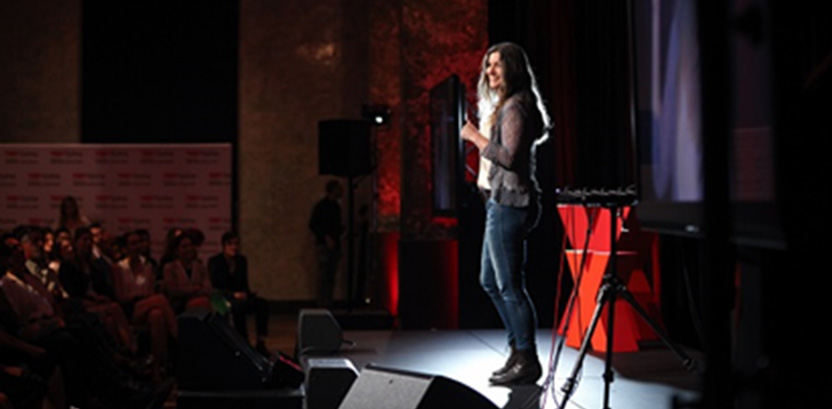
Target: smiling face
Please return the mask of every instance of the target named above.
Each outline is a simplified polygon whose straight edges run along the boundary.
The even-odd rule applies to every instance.
[[[488,81],[488,85],[492,90],[497,91],[504,87],[504,68],[500,53],[501,52],[495,51],[488,56],[486,64],[486,71],[485,71]]]

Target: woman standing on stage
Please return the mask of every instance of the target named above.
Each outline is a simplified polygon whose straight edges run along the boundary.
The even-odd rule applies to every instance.
[[[505,326],[511,353],[505,365],[493,373],[490,382],[494,385],[514,385],[535,383],[542,373],[536,350],[535,334],[537,323],[536,312],[525,286],[524,268],[526,256],[526,236],[536,224],[540,215],[540,191],[535,176],[535,147],[547,137],[550,121],[544,108],[528,58],[522,48],[512,43],[500,43],[489,48],[484,56],[478,87],[480,131],[469,121],[462,128],[461,137],[478,147],[483,164],[479,184],[486,201],[486,221],[482,252],[480,282],[494,304]]]

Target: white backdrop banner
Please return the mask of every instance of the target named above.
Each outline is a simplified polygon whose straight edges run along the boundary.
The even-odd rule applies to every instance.
[[[160,258],[166,232],[173,227],[200,229],[207,237],[200,254],[203,259],[220,251],[220,235],[231,228],[231,199],[232,165],[230,144],[139,144],[0,144],[0,230],[9,231],[18,225],[31,224],[55,228],[58,222],[60,201],[66,196],[74,196],[78,202],[81,214],[93,222],[100,222],[111,235],[118,235],[133,229],[143,228],[151,232],[154,258]]]

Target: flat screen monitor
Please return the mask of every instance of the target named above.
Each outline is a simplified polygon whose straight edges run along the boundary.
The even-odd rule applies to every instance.
[[[452,75],[430,89],[430,123],[432,179],[431,193],[432,197],[432,211],[434,216],[452,217],[456,216],[457,204],[460,195],[459,191],[463,187],[465,173],[464,144],[460,136],[460,131],[464,123],[465,113],[465,95],[464,88],[457,75]]]
[[[638,171],[639,219],[645,228],[667,233],[700,237],[705,236],[704,223],[705,177],[709,160],[704,155],[702,120],[703,109],[700,91],[708,85],[700,77],[702,51],[699,41],[696,2],[680,0],[632,0],[632,34],[634,110]],[[771,46],[767,39],[756,39],[732,29],[727,42],[730,52],[729,85],[731,117],[727,181],[729,188],[730,207],[724,221],[731,224],[731,238],[736,242],[778,247],[782,239],[777,197],[775,138],[772,103],[773,84]],[[735,1],[728,7],[732,16],[744,13],[748,7],[766,8],[766,0]]]

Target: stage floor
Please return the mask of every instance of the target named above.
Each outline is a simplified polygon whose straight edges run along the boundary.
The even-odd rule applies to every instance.
[[[540,408],[540,403],[525,405],[538,397],[551,371],[544,367],[544,375],[535,386],[507,388],[490,386],[487,379],[492,371],[503,364],[508,354],[502,330],[395,330],[371,331],[343,331],[343,339],[356,343],[353,347],[345,345],[338,355],[348,358],[359,371],[370,363],[384,367],[430,375],[440,375],[457,381],[479,392],[500,408]],[[699,376],[687,371],[681,361],[660,342],[633,353],[613,353],[614,380],[610,389],[610,408],[626,409],[672,408],[674,399],[686,402],[697,399]],[[583,368],[573,395],[566,408],[602,408],[604,391],[604,354],[589,353],[584,360]],[[575,348],[564,347],[553,380],[545,391],[546,396],[540,399],[545,408],[557,408],[562,399],[561,388],[572,372],[579,353]],[[546,368],[553,342],[551,330],[539,330],[537,340],[541,362]],[[694,359],[701,359],[699,355],[692,351],[687,351]]]

